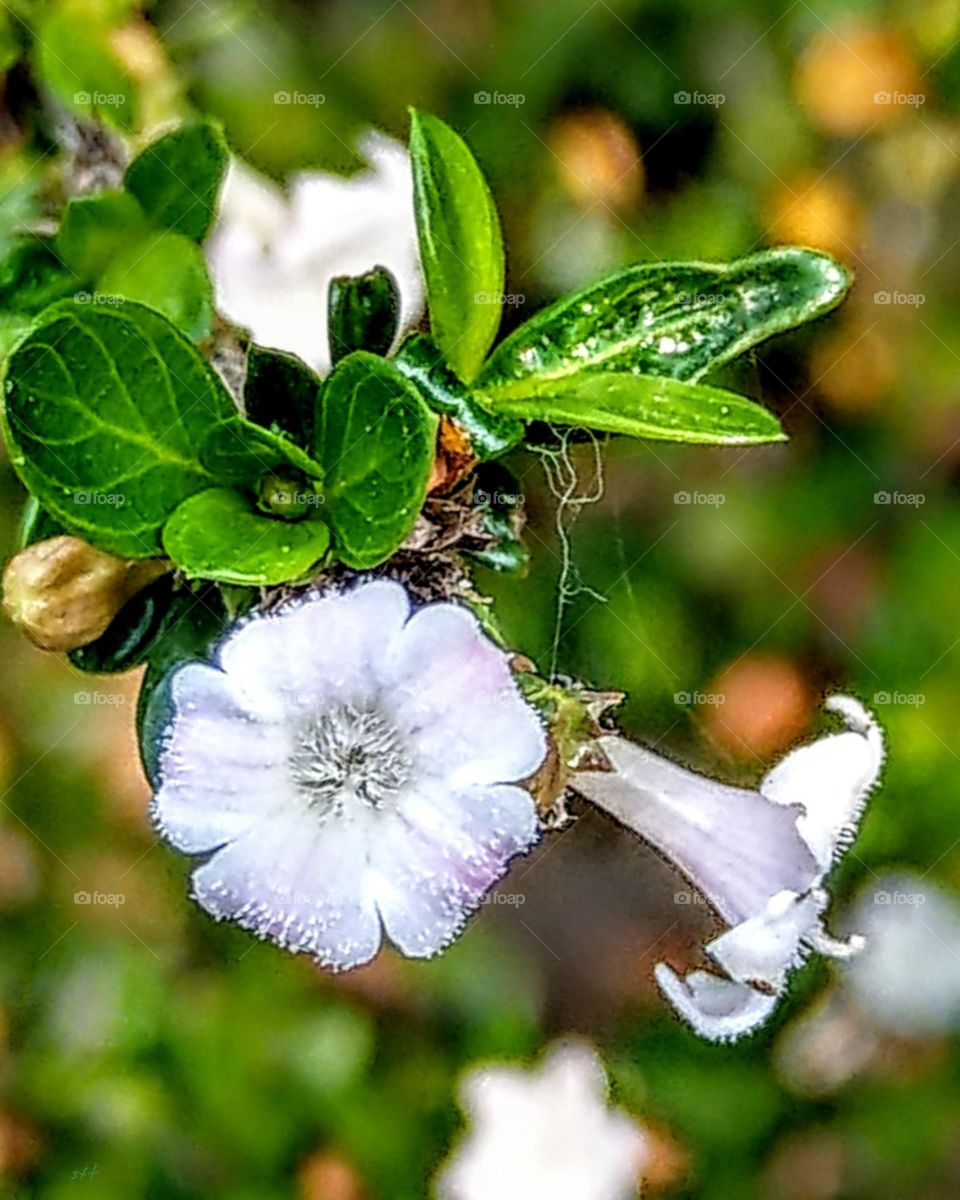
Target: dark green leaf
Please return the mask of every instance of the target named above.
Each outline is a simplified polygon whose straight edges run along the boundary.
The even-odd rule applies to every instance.
[[[377,267],[365,275],[356,277],[343,276],[331,280],[328,296],[328,332],[331,360],[335,364],[352,352],[363,350],[384,356],[393,344],[397,334],[400,304],[398,286],[392,274],[384,267]]]
[[[12,251],[0,263],[0,309],[10,312],[25,314],[35,314],[56,301],[74,295],[81,286],[81,280],[67,266],[57,251],[54,239],[29,236],[16,238]]]
[[[200,458],[204,465],[218,481],[246,487],[256,493],[264,476],[279,469],[292,468],[313,479],[322,478],[322,469],[318,463],[285,436],[236,415],[214,428],[200,447]]]
[[[523,418],[648,439],[707,444],[747,445],[786,440],[777,418],[761,406],[737,394],[709,386],[653,376],[611,372],[587,374],[556,382],[547,394],[526,399],[497,400],[497,408]]]
[[[121,609],[104,634],[95,641],[70,652],[69,656],[74,665],[84,671],[101,674],[122,672],[140,665],[147,660],[152,649],[172,620],[181,615],[185,604],[197,603],[195,596],[176,581],[171,573],[158,579],[131,598]]]
[[[117,296],[142,303],[163,314],[195,342],[209,335],[213,313],[213,294],[203,253],[195,243],[180,234],[150,232],[143,240],[120,247],[108,267],[97,281],[97,289],[104,297]]]
[[[310,519],[294,523],[270,517],[256,511],[245,497],[230,489],[216,488],[195,495],[181,505],[166,524],[163,534],[164,547],[170,558],[190,576],[250,586],[274,585],[305,578],[325,555],[330,544],[330,532],[322,520]]]
[[[140,242],[150,231],[149,223],[136,200],[126,192],[106,190],[89,196],[79,196],[70,200],[64,211],[56,241],[56,251],[65,264],[85,280],[94,280],[105,270],[121,248],[132,241]]]
[[[228,162],[228,151],[220,129],[208,122],[197,122],[182,126],[147,146],[131,163],[125,175],[125,185],[155,224],[200,243],[207,236],[216,216],[217,199]]]
[[[175,670],[188,661],[208,660],[228,621],[228,613],[218,588],[212,584],[194,591],[186,589],[179,593],[171,607],[160,634],[151,647],[149,654],[149,666],[143,681],[138,701],[137,726],[141,756],[148,779],[157,786],[157,761],[162,737],[173,715],[170,697],[170,682]]]
[[[410,144],[420,254],[426,280],[432,335],[450,365],[463,381],[470,382],[478,372],[499,328],[505,272],[504,253],[498,214],[484,176],[465,142],[436,116],[412,112]]]
[[[250,420],[275,432],[283,433],[300,446],[311,446],[318,398],[322,383],[314,371],[295,355],[251,345],[248,353],[244,389],[244,407]]]
[[[392,361],[399,370],[416,384],[424,398],[434,411],[452,417],[469,435],[475,453],[480,461],[494,458],[504,453],[522,440],[524,429],[522,422],[505,415],[492,412],[474,399],[471,392],[446,365],[438,349],[431,340],[420,334],[414,334],[403,343]]]
[[[364,570],[385,560],[400,546],[412,528],[422,507],[435,452],[438,420],[410,382],[389,361],[361,351],[341,361],[330,376],[322,393],[317,432],[317,459],[323,467],[326,492],[324,515],[335,535],[337,556],[350,565]]]
[[[62,303],[48,310],[6,363],[4,418],[13,464],[28,488],[65,528],[118,555],[135,558],[156,556],[160,545],[159,532],[168,516],[188,496],[217,482],[200,462],[197,451],[214,428],[237,417],[234,404],[216,375],[186,338],[157,312],[127,301],[118,309]]]
[[[850,275],[830,257],[811,250],[783,247],[753,255],[728,265],[697,263],[644,264],[627,268],[541,311],[507,338],[492,355],[476,385],[493,396],[518,398],[539,393],[550,383],[594,371],[621,371],[693,381],[771,336],[815,318],[837,305],[850,285]]]

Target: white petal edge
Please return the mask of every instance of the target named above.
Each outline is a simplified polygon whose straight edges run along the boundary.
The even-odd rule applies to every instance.
[[[735,1040],[754,1031],[768,1020],[778,1002],[779,996],[766,994],[753,987],[703,971],[694,971],[682,979],[666,964],[658,963],[654,970],[655,979],[665,996],[698,1034],[708,1040],[720,1042]]]

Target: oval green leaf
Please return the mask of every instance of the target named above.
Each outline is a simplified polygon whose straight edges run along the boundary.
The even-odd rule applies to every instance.
[[[594,371],[620,371],[693,381],[770,337],[815,318],[836,306],[850,286],[850,274],[825,253],[785,246],[747,257],[728,265],[691,262],[645,264],[629,267],[543,310],[505,339],[488,361],[475,386],[492,396],[518,398],[542,393],[558,381]]]
[[[316,458],[323,468],[326,496],[324,516],[334,534],[336,554],[349,565],[364,570],[388,559],[410,533],[422,506],[435,453],[438,421],[416,389],[390,362],[362,351],[347,357],[334,370],[323,389],[318,417]]]
[[[330,531],[321,520],[309,519],[294,523],[272,518],[256,511],[245,497],[231,489],[213,488],[191,497],[178,508],[163,529],[163,543],[166,553],[188,576],[247,586],[269,586],[302,579],[322,560],[330,544]]]
[[[328,336],[332,363],[335,364],[352,352],[363,350],[385,356],[393,344],[397,334],[400,306],[399,290],[394,276],[384,267],[377,268],[359,277],[344,276],[335,278],[331,281],[328,294]]]
[[[689,443],[725,445],[753,445],[787,440],[776,416],[749,399],[719,388],[662,377],[612,372],[582,375],[557,383],[551,394],[525,400],[497,400],[497,411],[506,411],[518,417],[641,438]]]
[[[145,213],[157,226],[199,242],[205,239],[215,219],[218,196],[228,163],[228,150],[220,129],[209,122],[193,122],[185,125],[163,136],[145,148],[128,166],[124,180],[127,191],[138,200]]]
[[[410,147],[414,182],[414,195],[420,253],[426,281],[432,335],[450,365],[464,382],[470,382],[478,372],[499,328],[505,273],[504,251],[499,219],[490,190],[477,163],[464,141],[447,125],[435,117],[412,111]]]

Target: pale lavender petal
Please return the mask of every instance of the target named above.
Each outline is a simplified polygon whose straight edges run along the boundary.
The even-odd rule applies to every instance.
[[[766,994],[746,984],[732,981],[704,971],[695,971],[682,979],[666,964],[660,963],[655,968],[654,975],[665,996],[699,1035],[711,1041],[731,1041],[753,1031],[767,1020],[778,1002],[778,996]]]
[[[333,971],[358,966],[374,957],[381,943],[381,927],[366,869],[367,830],[359,823],[340,821],[320,826],[308,816],[264,823],[215,854],[193,873],[193,896],[216,919],[228,919],[294,953],[305,952]]]
[[[800,805],[805,812],[798,822],[798,830],[815,856],[822,872],[827,870],[839,851],[854,838],[858,821],[870,792],[877,780],[884,760],[883,735],[876,722],[859,701],[847,696],[832,696],[824,707],[844,716],[848,727],[844,732],[825,736],[788,754],[762,781],[759,791],[771,801],[781,805]]]
[[[759,984],[779,992],[783,988],[789,970],[801,964],[810,945],[821,925],[821,915],[825,899],[822,894],[813,893],[802,897],[793,892],[785,891],[773,897],[761,914],[742,922],[712,941],[706,948],[714,960],[737,982]]]
[[[490,888],[504,875],[512,857],[529,849],[538,838],[538,823],[533,799],[521,789],[508,786],[492,786],[464,795],[451,795],[443,801],[425,794],[405,796],[397,813],[381,823],[377,840],[371,848],[370,861],[376,877],[375,889],[378,908],[389,937],[407,956],[430,958],[454,938]]]
[[[578,771],[572,782],[576,789],[666,855],[713,904],[728,923],[735,924],[762,911],[770,897],[785,889],[805,893],[817,877],[816,863],[795,827],[800,810],[771,804],[756,791],[721,784],[682,768],[621,737],[607,736],[599,741],[614,771]]]

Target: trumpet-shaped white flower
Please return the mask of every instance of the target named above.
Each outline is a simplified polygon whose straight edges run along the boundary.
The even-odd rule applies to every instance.
[[[215,665],[190,663],[175,673],[171,688],[174,716],[162,746],[153,815],[161,834],[179,850],[208,857],[192,874],[193,896],[204,909],[336,970],[357,966],[376,955],[384,929],[396,946],[409,956],[430,957],[451,941],[514,856],[528,850],[538,837],[538,820],[532,795],[515,783],[536,772],[545,755],[545,736],[538,718],[518,692],[505,652],[489,641],[468,609],[448,602],[426,605],[412,615],[406,591],[398,584],[379,580],[252,619],[232,632],[219,648]]]
[[[424,297],[413,205],[412,177],[407,150],[382,134],[369,134],[361,144],[361,151],[371,166],[351,179],[321,172],[303,173],[291,179],[287,195],[276,185],[235,161],[231,165],[222,196],[219,217],[206,249],[219,310],[230,320],[249,329],[256,343],[296,354],[323,374],[330,368],[326,298],[331,280],[336,276],[362,274],[379,265],[387,268],[396,279],[400,297],[401,333],[416,325],[423,313]]]
[[[435,1194],[442,1200],[593,1200],[625,1200],[638,1194],[639,1177],[649,1155],[647,1138],[640,1125],[623,1112],[609,1108],[606,1074],[597,1053],[587,1044],[569,1043],[556,1046],[535,1071],[506,1067],[484,1067],[469,1073],[461,1088],[461,1104],[474,1125],[438,1177]]]
[[[665,994],[699,1034],[713,1040],[733,1039],[753,1030],[771,1014],[784,990],[789,971],[801,963],[810,950],[845,959],[862,947],[862,937],[840,942],[826,934],[822,918],[829,901],[822,882],[836,856],[852,839],[868,793],[876,781],[883,761],[883,737],[874,720],[857,700],[835,695],[825,705],[845,718],[846,729],[794,750],[766,775],[756,790],[728,786],[702,777],[618,736],[604,736],[599,742],[613,769],[578,772],[572,786],[665,854],[708,899],[730,928],[705,947],[724,975],[698,969],[682,979],[664,962],[655,967],[655,977]]]

